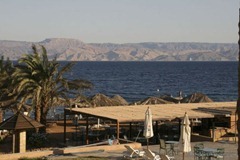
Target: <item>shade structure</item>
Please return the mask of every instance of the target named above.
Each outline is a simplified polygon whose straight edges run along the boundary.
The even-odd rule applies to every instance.
[[[0,124],[0,129],[11,130],[21,130],[34,129],[39,128],[45,126],[40,123],[34,120],[20,112],[18,112],[12,116],[1,123]]]
[[[149,141],[148,139],[154,136],[153,132],[152,119],[152,115],[151,110],[148,106],[148,108],[145,113],[144,129],[143,136],[146,137],[147,141],[147,149],[148,147],[148,141]]]
[[[21,153],[26,151],[26,130],[39,128],[45,126],[40,123],[39,123],[27,116],[20,112],[18,112],[6,120],[1,123],[0,124],[0,129],[11,130],[13,131],[13,154],[16,151]]]
[[[187,114],[186,112],[181,123],[181,132],[179,142],[179,150],[183,152],[183,160],[184,160],[185,152],[190,152],[191,150],[191,133],[190,122]]]

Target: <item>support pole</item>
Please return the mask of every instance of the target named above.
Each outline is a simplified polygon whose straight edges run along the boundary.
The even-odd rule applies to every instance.
[[[158,132],[158,121],[156,121],[155,124],[155,134],[154,134],[156,138],[155,139],[156,143],[160,142],[159,141]]]
[[[235,112],[235,143],[237,143],[237,114]]]
[[[120,131],[120,126],[118,120],[117,123],[117,136],[116,134],[117,138],[118,139],[119,139]]]
[[[212,123],[212,130],[213,134],[212,132],[213,143],[215,140],[215,122],[213,118]]]
[[[179,132],[178,133],[180,138],[181,130],[181,119],[179,117],[178,122]]]
[[[132,122],[130,122],[129,125],[129,136],[131,140],[132,138]]]
[[[12,152],[15,153],[15,131],[13,131],[13,135],[12,140],[13,141]]]
[[[64,138],[63,136],[64,140],[64,144],[66,144],[66,111],[64,109]]]
[[[89,119],[87,115],[86,120],[86,144],[89,144],[89,134],[88,136],[89,130]]]

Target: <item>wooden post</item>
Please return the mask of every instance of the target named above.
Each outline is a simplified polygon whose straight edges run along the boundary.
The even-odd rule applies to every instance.
[[[86,144],[89,144],[89,136],[88,135],[89,129],[88,125],[89,127],[89,120],[87,115],[86,120]]]
[[[156,121],[155,124],[155,138],[156,136],[155,140],[157,144],[159,142],[158,131],[158,121]]]
[[[132,122],[130,122],[129,125],[129,136],[131,140],[132,138]]]
[[[13,142],[12,147],[12,152],[15,153],[15,131],[13,131],[13,132],[12,142],[13,140],[12,144]]]
[[[235,113],[235,143],[237,143],[237,113]]]
[[[64,140],[64,144],[66,144],[66,111],[64,109],[64,138],[63,136]]]
[[[213,143],[215,140],[215,122],[213,118],[212,120],[212,130],[213,134],[212,132]]]
[[[179,125],[179,136],[180,138],[181,130],[181,119],[180,118],[178,119]]]
[[[117,136],[116,134],[117,138],[118,139],[119,139],[120,127],[118,120],[117,122]]]

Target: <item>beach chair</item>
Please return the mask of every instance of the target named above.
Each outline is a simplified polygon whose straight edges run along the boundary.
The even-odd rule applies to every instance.
[[[122,157],[127,158],[135,158],[136,156],[136,158],[140,157],[144,157],[142,156],[146,153],[143,151],[141,151],[137,149],[135,149],[128,145],[124,145],[125,148],[127,149],[128,155],[125,155]]]
[[[144,155],[144,159],[149,160],[161,160],[160,156],[152,152],[151,150],[147,149],[143,149],[145,153]]]
[[[173,160],[174,158],[175,157],[170,157],[167,155],[160,155],[161,160]]]
[[[161,151],[164,151],[163,155],[165,155],[169,152],[167,151],[171,148],[167,147],[167,146],[164,139],[159,139],[160,143],[159,150],[159,154],[161,154]]]

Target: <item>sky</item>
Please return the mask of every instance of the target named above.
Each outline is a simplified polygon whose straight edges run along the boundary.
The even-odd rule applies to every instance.
[[[240,4],[239,0],[0,0],[0,40],[10,40],[36,42],[41,41],[47,38],[68,38],[77,39],[87,43],[128,43],[151,42],[198,42],[221,43],[237,43],[238,39],[238,32],[239,8]]]

